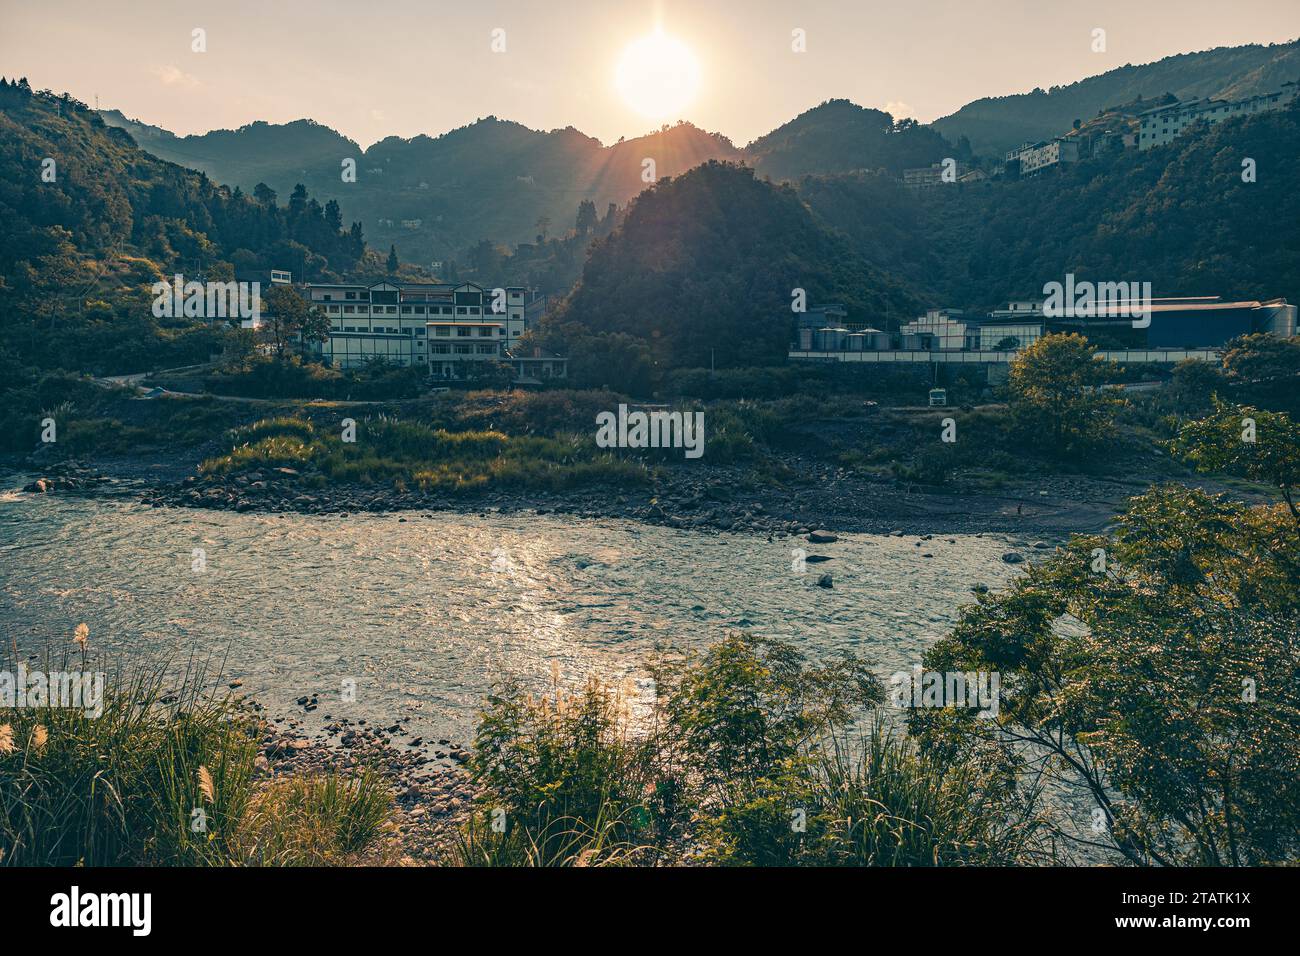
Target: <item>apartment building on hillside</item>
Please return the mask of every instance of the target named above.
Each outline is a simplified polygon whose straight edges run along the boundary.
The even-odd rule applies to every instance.
[[[1169,143],[1197,122],[1217,123],[1227,119],[1287,108],[1295,101],[1300,89],[1296,82],[1286,82],[1279,91],[1259,95],[1236,101],[1217,100],[1208,98],[1183,101],[1151,109],[1140,114],[1139,150],[1146,150]]]

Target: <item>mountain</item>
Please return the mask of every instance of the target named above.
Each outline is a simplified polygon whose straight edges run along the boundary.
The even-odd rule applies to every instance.
[[[231,280],[237,270],[265,270],[286,262],[310,276],[327,278],[354,271],[366,251],[359,223],[346,229],[336,204],[322,204],[301,190],[283,206],[213,182],[210,176],[160,159],[139,148],[133,138],[66,94],[34,93],[25,81],[0,81],[0,265],[0,348],[32,367],[89,370],[107,374],[205,359],[217,344],[217,334],[200,320],[153,318],[147,288],[161,276],[183,273],[188,278]]]
[[[676,176],[709,160],[744,161],[775,181],[810,174],[881,168],[897,174],[907,166],[926,165],[954,152],[940,135],[925,126],[835,99],[804,113],[741,150],[724,137],[683,123],[607,146],[571,127],[544,132],[491,116],[436,137],[387,138],[364,150],[329,128],[304,119],[283,126],[257,122],[241,128],[180,137],[113,111],[102,111],[105,122],[128,130],[147,151],[249,191],[264,182],[282,196],[300,182],[316,195],[337,200],[346,217],[361,220],[377,248],[396,245],[402,259],[420,262],[463,258],[467,249],[484,238],[513,245],[530,242],[543,233],[565,234],[573,226],[579,202],[591,201],[603,212],[610,204],[623,205],[656,179]],[[356,159],[356,182],[342,182],[340,165],[345,158]]]
[[[1142,99],[1151,100],[1169,92],[1180,99],[1207,97],[1237,98],[1277,90],[1284,81],[1300,79],[1300,39],[1290,43],[1219,48],[1167,57],[1151,64],[1124,66],[1065,86],[1000,97],[987,97],[971,102],[954,113],[936,120],[931,126],[953,142],[965,136],[976,153],[999,155],[1022,143],[1042,140],[1069,130],[1075,118],[1085,121],[1109,107]]]
[[[888,112],[858,106],[845,99],[835,99],[823,103],[749,144],[744,151],[744,158],[761,174],[775,180],[793,179],[810,174],[846,172],[863,169],[884,169],[899,176],[905,168],[930,165],[953,153],[953,149],[939,133],[910,119],[895,120]]]
[[[981,312],[1014,298],[1040,295],[1043,285],[1073,272],[1081,281],[1151,281],[1155,296],[1221,295],[1227,298],[1300,300],[1300,182],[1293,160],[1300,151],[1300,104],[1290,109],[1244,117],[1193,130],[1169,145],[1147,151],[1127,150],[1032,178],[910,192],[893,178],[865,173],[808,178],[798,183],[799,195],[818,216],[848,236],[853,252],[878,270],[895,275],[921,292],[930,307],[952,306]],[[1255,160],[1256,181],[1243,182],[1243,158]]]
[[[518,244],[553,229],[563,234],[572,226],[580,201],[591,200],[603,211],[611,203],[624,204],[646,186],[644,160],[654,159],[653,177],[674,176],[709,159],[731,159],[740,154],[727,139],[684,123],[606,147],[572,127],[544,132],[491,116],[436,137],[386,138],[366,150],[329,128],[305,119],[281,126],[258,122],[241,128],[180,137],[122,116],[118,111],[104,111],[104,121],[130,131],[142,147],[163,158],[201,170],[216,180],[250,190],[263,181],[282,196],[300,182],[316,195],[337,200],[346,217],[361,220],[377,248],[395,244],[402,259],[423,262],[457,257],[480,238]],[[341,163],[348,158],[356,160],[356,182],[343,182]]]
[[[640,342],[658,367],[744,366],[783,363],[793,333],[793,290],[804,289],[808,305],[843,302],[852,318],[910,316],[918,305],[915,297],[891,277],[866,265],[843,238],[811,212],[791,187],[762,180],[748,166],[710,161],[671,181],[663,182],[637,196],[614,233],[593,245],[580,280],[571,295],[547,321],[540,337],[551,347],[592,353],[591,337],[625,336]],[[617,364],[608,364],[598,371],[607,377]]]

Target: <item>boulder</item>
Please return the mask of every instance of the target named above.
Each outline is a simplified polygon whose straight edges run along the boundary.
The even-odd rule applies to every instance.
[[[1005,563],[1012,564],[1018,564],[1023,562],[1024,560],[1023,556],[1016,552],[1013,551],[1002,554],[1001,560]]]
[[[814,530],[807,533],[806,540],[812,543],[825,544],[837,542],[838,539],[836,535],[820,530]]]

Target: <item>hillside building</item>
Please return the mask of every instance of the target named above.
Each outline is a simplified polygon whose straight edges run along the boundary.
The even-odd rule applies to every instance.
[[[1295,82],[1286,82],[1279,91],[1259,95],[1236,101],[1218,100],[1207,98],[1182,101],[1151,109],[1140,114],[1139,149],[1144,150],[1168,144],[1197,122],[1217,123],[1227,119],[1287,108],[1295,101],[1300,88]]]
[[[1078,162],[1080,158],[1080,144],[1077,137],[1061,136],[1048,141],[1022,145],[1009,152],[1006,157],[1007,167],[1023,177],[1033,175],[1060,164]]]

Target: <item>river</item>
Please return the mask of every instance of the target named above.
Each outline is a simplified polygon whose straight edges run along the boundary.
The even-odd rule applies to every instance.
[[[612,680],[630,678],[649,693],[642,665],[658,646],[700,649],[734,627],[789,639],[814,658],[849,649],[872,659],[881,677],[912,667],[929,644],[948,630],[977,582],[997,588],[1017,572],[999,559],[1011,540],[1003,536],[937,535],[932,539],[849,534],[828,545],[547,515],[365,514],[319,517],[148,507],[124,498],[23,494],[11,489],[0,494],[0,623],[6,648],[15,640],[23,657],[69,641],[78,623],[88,624],[92,646],[112,660],[225,659],[225,674],[277,716],[302,714],[295,699],[317,693],[321,706],[303,722],[309,731],[328,716],[407,724],[412,735],[469,740],[482,699],[494,681],[508,675],[542,685],[556,662],[566,683],[595,673]],[[797,547],[834,558],[798,572],[793,565]],[[343,681],[356,681],[356,703],[341,702]],[[823,572],[834,576],[831,590],[815,584]]]

